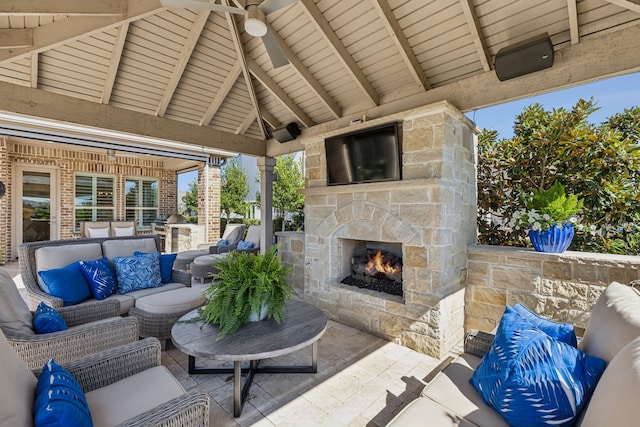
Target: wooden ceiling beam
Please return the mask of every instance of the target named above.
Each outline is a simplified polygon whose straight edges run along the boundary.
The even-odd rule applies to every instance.
[[[380,97],[359,67],[331,26],[313,0],[299,0],[298,3],[304,6],[303,8],[312,22],[323,36],[334,53],[343,64],[356,83],[374,105],[380,105]]]
[[[261,156],[265,156],[265,145],[263,140],[188,123],[103,104],[42,90],[4,82],[0,82],[0,97],[3,101],[0,110],[2,111],[47,119],[120,132],[179,142],[216,149],[225,152]]]
[[[260,106],[251,77],[247,63],[247,59],[241,39],[236,20],[232,14],[225,14],[230,31],[232,40],[234,44],[236,52],[245,80],[251,103],[256,117],[261,117]],[[260,120],[258,124],[262,135],[266,142],[268,133]],[[229,6],[229,0],[223,0],[223,4]]]
[[[210,11],[200,11],[195,20],[191,26],[189,35],[186,40],[176,64],[157,108],[155,114],[159,116],[163,116],[173,96],[191,56],[197,44],[201,34],[209,18]]]
[[[127,0],[103,0],[99,1],[91,0],[0,0],[0,16],[9,16],[50,15],[72,15],[94,16],[98,15],[107,16],[124,15],[127,10]]]
[[[60,46],[90,35],[110,29],[135,20],[143,18],[155,13],[163,8],[159,0],[128,0],[127,13],[117,16],[73,16],[50,23],[33,29],[33,45],[22,48],[0,50],[0,65],[13,59],[26,56],[33,53],[37,53]]]
[[[374,7],[388,31],[397,48],[399,53],[417,84],[424,90],[430,90],[431,86],[407,39],[395,16],[387,1],[388,0],[372,0]]]
[[[116,38],[111,56],[108,70],[105,78],[105,82],[101,99],[101,104],[108,104],[110,101],[122,54],[129,28],[129,23],[125,21],[119,29]]]
[[[277,118],[276,118],[264,108],[262,108],[261,111],[262,115],[262,119],[273,129],[275,129],[281,127],[282,125]]]
[[[311,127],[314,123],[301,108],[297,106],[291,98],[286,94],[284,90],[277,85],[268,75],[265,71],[260,68],[253,60],[247,58],[249,70],[254,77],[274,96],[306,127]]]
[[[480,23],[472,0],[460,0],[460,3],[475,46],[477,52],[484,71],[489,71],[492,69],[489,52],[482,32],[482,27]]]
[[[306,83],[308,86],[335,118],[339,118],[342,114],[342,110],[330,95],[325,90],[322,86],[308,69],[288,45],[272,27],[267,23],[268,29],[272,34],[275,39],[280,46],[285,56],[289,62]]]
[[[30,60],[30,87],[33,88],[37,88],[38,86],[39,59],[39,53],[35,53],[31,55]]]
[[[255,111],[250,111],[245,117],[241,124],[238,127],[234,133],[237,134],[244,134],[255,120],[256,118]]]
[[[0,29],[0,49],[23,48],[31,46],[33,43],[33,36],[34,30],[31,28],[20,28],[18,29]]]
[[[208,126],[211,121],[222,104],[225,100],[228,94],[242,72],[240,61],[237,61],[227,75],[225,79],[206,111],[199,123],[200,126]]]
[[[638,13],[640,13],[640,4],[634,1],[628,0],[605,0],[620,7],[631,10],[632,11]]]
[[[577,0],[567,0],[567,4],[569,23],[571,44],[575,44],[579,43],[579,28],[577,8]]]

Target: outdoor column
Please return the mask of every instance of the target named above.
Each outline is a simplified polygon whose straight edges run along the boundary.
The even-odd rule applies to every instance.
[[[198,212],[198,224],[205,226],[206,231],[204,241],[209,242],[216,242],[221,237],[220,228],[220,210],[221,174],[220,165],[214,161],[207,162],[209,163],[204,163],[198,171],[198,185],[199,189]]]
[[[270,157],[259,157],[257,161],[258,168],[260,172],[260,179],[261,187],[260,192],[261,208],[261,227],[262,231],[261,238],[261,252],[264,253],[272,246],[273,240],[272,204],[273,194],[273,172],[275,164],[275,159]]]

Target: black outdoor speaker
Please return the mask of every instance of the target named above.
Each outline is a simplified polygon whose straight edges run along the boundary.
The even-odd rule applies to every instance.
[[[298,126],[295,122],[291,122],[285,126],[274,130],[272,132],[273,137],[278,141],[282,143],[293,140],[302,133],[301,132]]]
[[[548,34],[546,33],[516,44],[500,49],[496,55],[495,60],[495,71],[499,80],[503,81],[548,68],[553,65],[554,55],[553,45]]]

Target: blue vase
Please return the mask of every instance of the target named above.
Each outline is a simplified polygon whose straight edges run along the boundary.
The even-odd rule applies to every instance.
[[[572,223],[565,223],[562,228],[557,227],[554,225],[546,230],[539,231],[529,230],[528,233],[530,240],[537,252],[562,253],[569,247],[574,235],[574,227]]]

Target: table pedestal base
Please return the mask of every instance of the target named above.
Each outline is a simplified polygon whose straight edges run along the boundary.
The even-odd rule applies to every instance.
[[[189,374],[208,374],[233,373],[234,383],[234,418],[240,416],[248,394],[253,381],[254,375],[258,373],[317,373],[317,341],[311,345],[312,349],[312,361],[311,365],[305,366],[259,366],[261,360],[253,360],[249,362],[249,367],[242,368],[242,361],[234,361],[234,368],[196,368],[194,356],[189,355],[188,360],[188,370]],[[241,373],[249,373],[243,385],[241,383]]]

